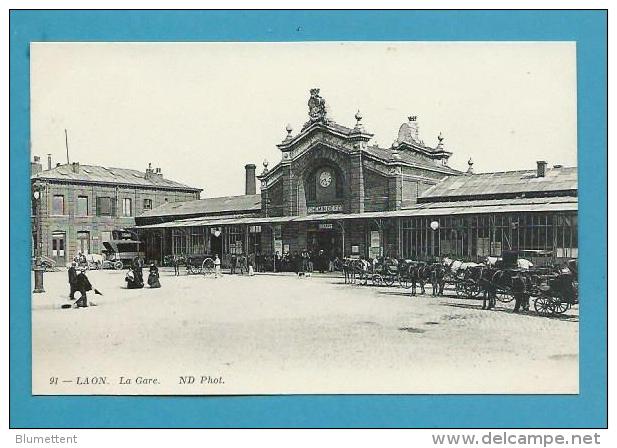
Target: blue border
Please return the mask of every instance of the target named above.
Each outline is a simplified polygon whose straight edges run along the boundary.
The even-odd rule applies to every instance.
[[[479,427],[605,427],[607,423],[607,241],[607,12],[601,11],[265,11],[11,11],[10,16],[10,263],[10,335],[11,339],[10,372],[10,424],[12,428],[111,427]],[[579,222],[581,295],[580,350],[580,396],[269,396],[247,397],[31,397],[31,349],[30,276],[28,252],[22,249],[30,244],[29,221],[29,41],[296,41],[369,40],[385,41],[410,40],[480,40],[577,41],[578,126],[580,215]]]

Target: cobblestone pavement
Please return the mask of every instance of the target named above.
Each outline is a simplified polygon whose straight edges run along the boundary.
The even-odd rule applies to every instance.
[[[513,304],[500,304],[492,311],[481,311],[481,301],[450,297],[412,296],[402,288],[345,285],[342,278],[326,277],[298,278],[290,274],[245,276],[225,275],[219,279],[197,275],[174,277],[172,271],[161,271],[162,289],[126,290],[122,271],[95,271],[88,273],[93,285],[105,294],[91,297],[98,305],[83,309],[60,309],[67,302],[68,288],[66,271],[45,274],[46,293],[33,295],[33,394],[266,394],[289,393],[578,393],[578,313],[577,306],[560,319],[512,313]],[[132,381],[121,385],[120,376]]]

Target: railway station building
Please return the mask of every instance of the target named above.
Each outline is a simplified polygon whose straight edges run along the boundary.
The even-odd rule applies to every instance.
[[[355,116],[355,125],[348,127],[331,121],[318,89],[312,89],[309,101],[309,120],[296,132],[288,125],[285,138],[277,145],[282,157],[272,168],[266,161],[258,175],[256,165],[246,164],[246,195],[165,203],[136,217],[136,229],[146,243],[147,256],[162,263],[165,255],[218,254],[226,265],[233,254],[279,255],[296,253],[306,249],[316,252],[322,250],[331,257],[388,256],[424,260],[447,256],[476,261],[487,256],[500,256],[503,250],[525,251],[528,258],[548,256],[555,261],[577,257],[577,169],[538,161],[529,170],[475,173],[471,159],[465,172],[449,167],[450,152],[442,135],[436,136],[434,144],[425,144],[421,137],[418,117],[410,116],[400,126],[398,134],[389,148],[372,143],[373,135],[363,126],[360,111]]]

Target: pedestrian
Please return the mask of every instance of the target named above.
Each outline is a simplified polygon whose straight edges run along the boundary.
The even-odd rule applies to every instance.
[[[76,278],[76,290],[80,293],[80,297],[75,304],[77,308],[88,307],[87,292],[92,290],[92,286],[88,278],[85,273],[86,269],[82,267],[79,273]]]
[[[157,267],[156,267],[154,263],[150,263],[148,282],[150,288],[160,288],[161,286],[159,278],[159,271]]]
[[[529,306],[529,296],[526,290],[526,284],[524,276],[520,273],[518,273],[511,278],[512,290],[513,295],[515,300],[515,304],[513,312],[518,313],[522,307],[523,311],[528,310]]]
[[[230,268],[231,274],[235,274],[235,272],[237,265],[237,258],[235,254],[232,254],[231,257],[230,264]]]
[[[140,288],[143,287],[144,283],[143,278],[143,265],[139,257],[135,257],[133,260],[132,266],[132,270],[135,277],[135,282],[141,286],[137,286]]]
[[[240,273],[242,275],[244,275],[244,273],[247,269],[246,264],[246,258],[244,254],[242,252],[238,258],[238,262],[237,263],[239,267]]]
[[[173,261],[174,269],[174,274],[175,276],[179,276],[180,274],[180,264],[181,256],[177,255],[174,255]]]
[[[221,261],[217,253],[215,256],[214,262],[215,270],[215,278],[219,278],[221,275]]]
[[[74,260],[71,264],[71,266],[68,270],[68,279],[70,288],[70,292],[69,296],[70,300],[75,300],[74,294],[77,292],[76,284],[77,272],[77,264]]]
[[[253,276],[255,271],[254,272],[255,259],[255,255],[256,254],[252,253],[248,255],[248,262],[247,260],[248,268],[248,274],[249,276]]]

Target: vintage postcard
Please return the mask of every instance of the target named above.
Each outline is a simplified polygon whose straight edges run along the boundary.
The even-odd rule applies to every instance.
[[[32,236],[32,394],[40,395],[459,394],[578,394],[579,388],[578,223],[576,52],[575,42],[96,43],[48,42],[30,45]]]

